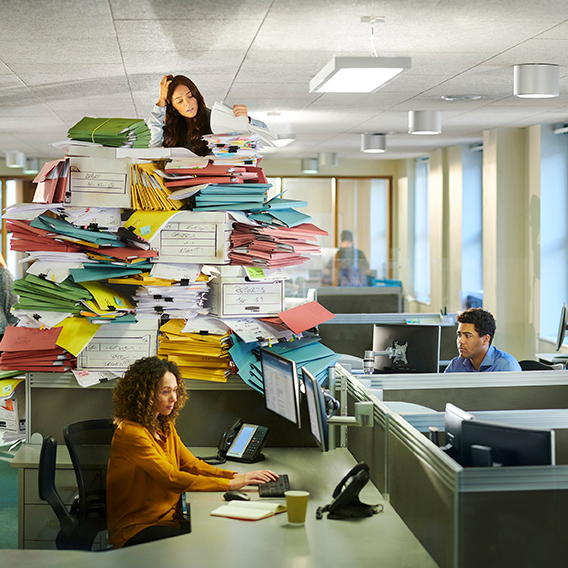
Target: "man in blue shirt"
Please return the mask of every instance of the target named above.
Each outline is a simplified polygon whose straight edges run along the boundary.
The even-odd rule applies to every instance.
[[[459,355],[452,360],[444,372],[484,372],[507,371],[520,371],[521,367],[514,357],[494,347],[492,343],[496,328],[495,320],[492,314],[480,308],[471,308],[457,315],[458,326],[457,335],[457,344]]]

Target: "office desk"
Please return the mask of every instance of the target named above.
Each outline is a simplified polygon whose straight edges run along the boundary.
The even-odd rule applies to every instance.
[[[369,518],[350,521],[315,519],[315,509],[329,502],[334,487],[356,462],[346,448],[323,454],[312,448],[265,448],[267,460],[259,464],[249,465],[228,463],[225,467],[242,472],[263,467],[289,474],[292,488],[309,490],[311,494],[306,525],[302,528],[288,528],[286,513],[254,522],[250,522],[210,516],[210,512],[222,504],[222,493],[188,493],[188,500],[191,504],[192,534],[115,551],[92,553],[69,551],[2,550],[2,568],[14,568],[23,564],[41,567],[122,568],[141,568],[159,565],[186,565],[212,568],[230,566],[254,567],[268,565],[272,568],[302,567],[307,568],[338,566],[366,566],[433,568],[437,565],[397,514],[382,498],[379,492],[369,482],[361,494],[361,499],[368,503],[384,503],[385,512]],[[192,449],[196,455],[210,455],[211,449]],[[257,497],[257,491],[251,488],[252,497]]]

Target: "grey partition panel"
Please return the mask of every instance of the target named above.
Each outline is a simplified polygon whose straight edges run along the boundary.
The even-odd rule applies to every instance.
[[[59,444],[64,444],[63,427],[68,424],[89,419],[106,418],[111,418],[113,414],[112,392],[111,388],[33,388],[33,404],[30,409],[29,424],[31,428],[30,434],[38,432],[45,436],[54,436]]]
[[[467,493],[461,494],[460,505],[461,512],[459,541],[460,545],[460,567],[471,568],[497,566],[501,568],[510,568],[545,566],[565,566],[567,562],[568,548],[568,540],[566,536],[566,517],[568,509],[568,490],[547,491],[526,491]]]
[[[189,446],[217,446],[221,434],[231,426],[238,417],[245,422],[267,426],[269,430],[267,441],[267,447],[316,447],[315,443],[311,436],[308,428],[299,429],[292,423],[267,410],[264,403],[264,398],[255,391],[249,389],[232,391],[226,390],[218,390],[212,391],[202,390],[190,391],[189,399],[185,407],[180,413],[177,424],[178,432],[184,443]],[[306,409],[302,407],[302,423],[307,426],[309,422]]]
[[[455,567],[458,552],[456,535],[457,531],[457,472],[459,468],[425,437],[410,426],[398,415],[392,413],[389,417],[389,485],[390,503],[425,547],[436,562],[443,568]]]
[[[401,401],[419,404],[441,412],[445,409],[445,403],[450,402],[464,409],[489,410],[524,409],[568,408],[568,385],[559,385],[549,384],[534,386],[503,386],[460,388],[443,388],[387,389],[383,390],[383,401]]]

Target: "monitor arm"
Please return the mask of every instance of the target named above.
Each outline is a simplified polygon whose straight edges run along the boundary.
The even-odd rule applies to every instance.
[[[396,342],[394,342],[394,347],[389,347],[383,351],[378,351],[366,350],[364,356],[363,364],[364,374],[373,374],[375,357],[380,356],[387,356],[391,358],[394,363],[402,362],[403,364],[407,364],[406,351],[408,344],[400,345]]]

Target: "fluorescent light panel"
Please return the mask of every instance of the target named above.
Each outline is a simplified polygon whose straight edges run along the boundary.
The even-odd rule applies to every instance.
[[[388,58],[384,57],[333,57],[331,61],[310,81],[309,92],[368,93],[374,92],[401,73],[409,69],[411,65],[411,59],[407,57]]]

